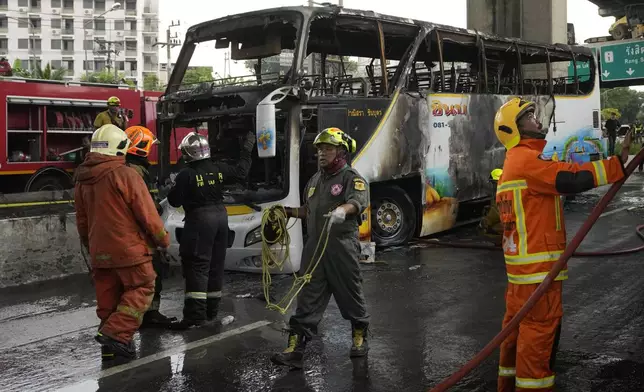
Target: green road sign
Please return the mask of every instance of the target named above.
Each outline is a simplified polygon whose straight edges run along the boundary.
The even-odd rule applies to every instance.
[[[600,50],[601,76],[601,81],[613,81],[635,79],[644,78],[644,41],[626,42],[625,43],[613,44],[602,46]]]

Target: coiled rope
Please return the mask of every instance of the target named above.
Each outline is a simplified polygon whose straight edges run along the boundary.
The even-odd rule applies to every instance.
[[[261,223],[262,253],[262,279],[264,295],[267,304],[267,308],[285,314],[292,303],[305,285],[310,282],[312,275],[319,264],[325,252],[328,243],[331,224],[328,217],[325,221],[324,226],[311,259],[316,261],[309,263],[307,269],[299,276],[293,271],[294,280],[290,289],[284,297],[276,303],[271,303],[270,296],[270,290],[272,281],[270,270],[276,268],[282,270],[287,261],[290,263],[290,236],[288,231],[294,224],[288,227],[288,219],[285,207],[281,205],[275,205],[263,212]],[[267,235],[267,233],[274,233],[274,235]]]

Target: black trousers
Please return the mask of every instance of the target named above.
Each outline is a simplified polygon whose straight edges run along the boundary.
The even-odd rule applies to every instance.
[[[186,215],[184,228],[182,232],[180,243],[180,252],[185,282],[185,294],[183,315],[186,320],[202,321],[208,318],[209,314],[216,313],[222,294],[225,256],[228,243],[228,220],[227,213],[223,205],[200,207]]]

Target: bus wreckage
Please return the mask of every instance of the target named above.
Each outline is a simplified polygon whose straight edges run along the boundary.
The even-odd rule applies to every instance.
[[[168,86],[158,105],[161,179],[170,176],[169,147],[175,128],[190,127],[207,132],[214,159],[235,162],[241,149],[241,137],[254,128],[257,133],[257,149],[247,183],[226,187],[226,203],[229,215],[230,239],[225,268],[230,270],[261,271],[261,211],[276,203],[299,207],[305,182],[318,170],[313,141],[317,133],[327,127],[339,127],[357,140],[358,150],[351,163],[370,185],[370,206],[364,214],[360,234],[364,253],[373,252],[373,245],[402,245],[415,236],[426,236],[451,228],[491,200],[491,187],[488,181],[491,169],[502,167],[505,151],[493,134],[493,117],[499,107],[510,97],[520,95],[537,102],[537,115],[543,125],[551,127],[544,155],[558,154],[558,159],[578,162],[600,159],[606,150],[599,119],[599,93],[595,59],[589,49],[564,45],[537,45],[447,26],[331,6],[278,8],[236,15],[202,23],[189,29]],[[204,49],[210,54],[230,51],[231,60],[244,61],[255,74],[188,85],[181,82],[196,50]],[[164,216],[176,253],[183,225],[183,213],[166,205]],[[281,272],[298,271],[302,244],[302,226],[299,220],[291,229],[291,267]]]

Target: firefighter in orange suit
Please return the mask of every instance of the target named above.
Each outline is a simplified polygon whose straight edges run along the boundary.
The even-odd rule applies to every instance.
[[[628,148],[624,148],[622,157],[612,156],[607,159],[580,164],[554,161],[541,155],[546,143],[547,127],[543,128],[535,116],[535,103],[518,98],[512,98],[499,109],[495,118],[494,127],[497,137],[507,150],[502,175],[498,184],[496,199],[503,225],[503,246],[508,282],[506,293],[506,310],[503,322],[504,328],[520,309],[542,281],[566,248],[566,237],[561,196],[583,192],[599,186],[616,182],[624,177],[624,163],[628,158]],[[518,330],[512,333],[501,345],[498,384],[498,391],[553,391],[556,376],[552,370],[562,315],[562,281],[567,279],[568,273],[566,266],[556,278],[552,285],[522,321]],[[630,134],[625,137],[625,144],[630,144]]]
[[[97,314],[101,321],[96,339],[102,346],[103,360],[118,357],[129,359],[134,358],[136,353],[132,339],[153,299],[156,276],[152,261],[155,248],[166,249],[169,245],[169,238],[145,183],[135,170],[126,165],[125,157],[131,142],[125,133],[115,125],[107,124],[95,131],[91,140],[91,150],[76,172],[75,199],[76,223],[83,247],[89,249],[97,299]]]

